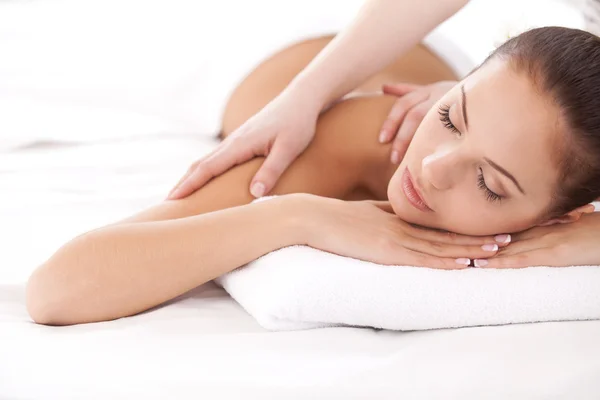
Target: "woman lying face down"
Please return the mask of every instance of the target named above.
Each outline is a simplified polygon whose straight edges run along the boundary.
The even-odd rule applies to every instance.
[[[600,196],[600,39],[587,32],[557,27],[534,29],[512,39],[499,48],[477,69],[444,96],[426,116],[417,131],[404,158],[388,186],[388,196],[395,213],[406,221],[416,224],[471,235],[481,235],[519,231],[538,225],[575,221],[585,212],[593,211],[592,201]]]
[[[315,140],[290,167],[274,189],[273,194],[309,193],[317,196],[294,195],[252,204],[248,186],[264,159],[257,158],[244,162],[214,179],[185,199],[166,201],[122,221],[84,233],[64,245],[31,275],[27,289],[27,308],[35,322],[58,325],[107,320],[136,314],[169,300],[279,248],[302,243],[329,252],[381,264],[423,266],[448,269],[467,268],[471,260],[478,267],[477,260],[499,260],[497,244],[507,244],[490,235],[520,231],[533,226],[574,221],[592,208],[588,204],[600,195],[600,39],[586,32],[560,28],[543,28],[525,33],[504,44],[479,68],[445,95],[423,120],[400,166],[389,165],[389,146],[381,146],[375,138],[395,99],[383,95],[342,101],[318,118]],[[255,85],[247,85],[247,97],[233,95],[230,101],[239,117],[232,123],[223,117],[224,131],[231,132],[272,99],[303,66],[297,61],[301,46],[273,58],[257,69]],[[582,262],[577,252],[570,252],[557,262],[547,259],[523,265],[571,265]],[[414,227],[410,224],[471,235],[457,237]],[[582,261],[593,265],[600,255],[594,254]],[[514,240],[503,252],[526,242]],[[386,204],[350,200],[387,200]],[[562,227],[586,225],[587,221]]]

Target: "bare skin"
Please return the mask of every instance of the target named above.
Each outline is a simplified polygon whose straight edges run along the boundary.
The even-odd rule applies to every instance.
[[[243,265],[270,251],[292,244],[311,244],[287,202],[279,201],[267,206],[263,203],[242,206],[254,200],[248,190],[249,184],[264,158],[256,158],[235,167],[214,179],[192,195],[182,200],[168,200],[124,220],[79,236],[61,248],[33,274],[28,283],[27,304],[30,315],[38,323],[61,325],[108,320],[136,314],[169,300],[224,273]],[[389,181],[397,167],[389,163],[390,144],[380,145],[377,139],[381,127],[396,99],[390,96],[373,95],[342,100],[319,118],[314,141],[284,174],[271,194],[307,193],[342,200],[372,199],[385,201]],[[232,96],[223,117],[223,136],[227,135],[277,95],[289,82],[331,38],[322,38],[305,42],[284,50],[263,63],[244,80]],[[404,81],[424,84],[456,78],[448,67],[422,46],[417,47],[356,89],[357,93],[378,91],[382,84],[391,81]],[[383,218],[373,229],[381,229],[388,223],[397,225],[397,216],[352,204],[347,213],[368,218]],[[470,252],[473,257],[489,255],[479,247],[491,238],[461,241],[453,251]],[[360,244],[367,243],[372,234],[364,238],[346,238]],[[458,267],[453,260],[446,260],[444,266]],[[397,234],[382,232],[383,236],[394,238]],[[441,246],[434,246],[432,251],[444,251]],[[334,249],[340,243],[328,243]]]
[[[370,78],[343,100],[322,115],[318,122],[314,141],[304,153],[298,158],[274,188],[273,195],[296,193],[308,193],[346,200],[387,200],[387,185],[397,167],[388,162],[390,144],[382,145],[376,140],[380,129],[396,99],[392,96],[379,95],[383,83],[401,81],[424,84],[457,79],[451,69],[424,46],[418,45],[382,71]],[[231,96],[223,116],[221,138],[227,136],[281,92],[288,84],[333,37],[324,37],[299,43],[281,51],[262,63],[244,79]],[[257,157],[216,178],[188,198],[177,201],[168,201],[125,220],[124,222],[179,218],[213,211],[249,203],[255,198],[246,190],[250,180],[265,158]]]

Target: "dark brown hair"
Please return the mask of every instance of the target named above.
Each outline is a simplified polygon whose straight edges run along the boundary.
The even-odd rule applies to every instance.
[[[531,30],[510,39],[493,52],[487,60],[500,57],[510,62],[517,72],[527,73],[534,85],[557,106],[560,111],[558,128],[560,139],[557,144],[556,162],[559,168],[559,180],[549,208],[543,215],[544,220],[563,215],[600,197],[600,38],[586,31],[559,27],[544,27]]]

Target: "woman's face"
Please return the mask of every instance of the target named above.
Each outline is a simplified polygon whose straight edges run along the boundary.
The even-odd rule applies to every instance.
[[[491,60],[449,92],[430,110],[419,127],[403,160],[389,183],[388,196],[395,213],[410,223],[471,235],[485,235],[520,231],[539,223],[540,216],[550,203],[552,191],[557,184],[558,172],[551,155],[557,142],[559,118],[558,109],[542,97],[525,75],[516,72],[503,60]],[[415,187],[420,196],[415,196]]]

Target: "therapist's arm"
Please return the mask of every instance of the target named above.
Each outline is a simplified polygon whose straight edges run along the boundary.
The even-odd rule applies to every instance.
[[[319,113],[334,101],[355,88],[369,77],[383,68],[416,44],[430,31],[465,5],[469,0],[372,0],[365,3],[353,23],[337,35],[291,83],[284,91],[260,111],[232,133],[211,153],[193,164],[169,194],[170,200],[187,197],[215,177],[220,175],[234,166],[257,156],[265,156],[266,160],[250,182],[250,191],[255,198],[270,193],[285,170],[308,146],[314,135],[316,123]],[[400,159],[405,149],[397,149]]]
[[[295,90],[311,93],[324,107],[358,86],[370,76],[382,69],[423,39],[424,36],[467,4],[469,0],[373,0],[366,2],[354,22],[337,36],[297,77],[289,87]]]

